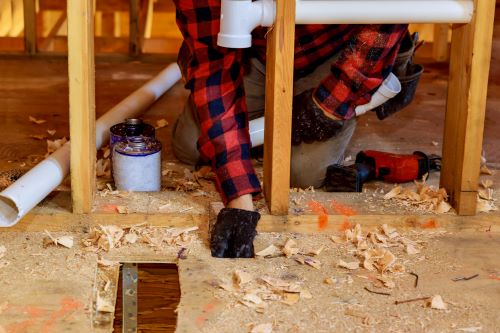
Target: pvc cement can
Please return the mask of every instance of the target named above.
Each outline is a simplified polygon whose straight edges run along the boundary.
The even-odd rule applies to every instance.
[[[113,151],[114,145],[118,142],[126,142],[128,137],[133,137],[142,136],[147,138],[154,139],[155,137],[155,129],[152,125],[144,123],[142,119],[134,118],[128,118],[123,122],[115,125],[110,128],[110,150]]]
[[[129,137],[127,142],[117,142],[114,147],[112,160],[113,164],[113,176],[117,189],[123,191],[160,191],[161,187],[161,143],[155,139],[148,138],[143,136]]]

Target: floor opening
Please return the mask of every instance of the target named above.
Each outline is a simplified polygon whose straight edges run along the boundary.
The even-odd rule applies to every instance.
[[[180,301],[180,289],[177,265],[173,264],[148,264],[137,264],[138,279],[137,288],[137,332],[146,333],[174,332],[176,327],[177,315],[175,311]],[[124,270],[123,265],[120,273],[114,323],[114,332],[122,332],[124,323],[123,318],[123,282],[122,273]]]

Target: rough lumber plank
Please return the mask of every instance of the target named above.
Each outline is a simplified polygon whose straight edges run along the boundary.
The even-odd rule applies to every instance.
[[[115,315],[110,312],[96,312],[96,304],[99,292],[104,297],[103,293],[107,295],[106,299],[113,300],[112,304],[116,309],[116,304],[120,272],[120,264],[107,267],[101,266],[97,264],[94,284],[92,314],[92,327],[94,333],[104,333],[113,332],[113,327]],[[104,291],[106,284],[108,284],[108,288],[105,293]]]
[[[478,184],[484,125],[491,52],[495,7],[496,0],[475,0],[475,16],[470,24],[453,26],[453,33],[450,66],[450,74],[443,146],[443,166],[441,174],[441,186],[445,187],[451,196],[451,201],[460,215],[472,215],[476,213],[476,195]]]
[[[449,44],[448,40],[449,26],[448,24],[435,24],[434,27],[433,55],[434,60],[440,62],[444,62],[448,61],[449,57]]]
[[[293,87],[294,51],[295,21],[295,1],[279,0],[276,3],[276,19],[275,24],[268,36],[267,51],[266,86],[265,117],[264,177],[264,193],[272,214],[286,214],[288,210],[288,198],[290,183],[291,131]]]
[[[74,213],[89,213],[91,209],[95,185],[95,161],[96,157],[95,134],[95,80],[94,53],[93,0],[68,0],[67,14],[68,18],[68,49],[69,83],[70,127],[71,151],[71,184]]]
[[[23,0],[24,22],[24,34],[25,52],[31,55],[36,53],[37,49],[36,42],[36,7],[35,0]]]

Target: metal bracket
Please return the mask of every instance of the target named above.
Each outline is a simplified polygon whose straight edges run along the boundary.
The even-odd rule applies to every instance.
[[[122,333],[137,333],[137,318],[138,314],[137,303],[138,305],[137,296],[138,272],[137,263],[124,263],[122,267],[122,275],[123,297],[123,328]]]

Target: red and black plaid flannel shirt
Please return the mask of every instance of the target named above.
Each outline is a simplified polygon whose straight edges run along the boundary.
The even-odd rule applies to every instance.
[[[201,130],[198,146],[202,159],[211,162],[217,176],[217,187],[225,203],[244,194],[256,194],[261,191],[259,181],[255,174],[250,157],[251,144],[248,129],[248,121],[243,79],[246,60],[251,56],[255,56],[264,62],[266,50],[265,29],[261,28],[254,31],[253,48],[246,50],[221,48],[216,45],[220,22],[220,0],[174,0],[177,11],[177,23],[184,37],[184,41],[178,61],[184,74],[187,89],[191,90],[193,100],[199,115]],[[402,37],[407,29],[407,25],[298,25],[296,29],[295,60],[295,76],[302,76],[313,71],[315,67],[336,54],[340,55],[314,93],[315,100],[324,110],[344,119],[352,118],[355,114],[354,107],[369,102],[372,94],[391,71]]]

